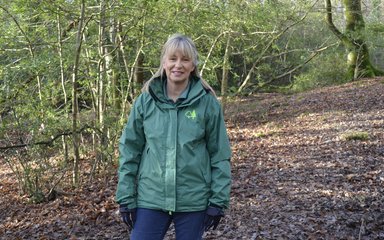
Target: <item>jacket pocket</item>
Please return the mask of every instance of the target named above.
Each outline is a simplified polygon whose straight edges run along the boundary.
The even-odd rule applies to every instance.
[[[206,166],[206,168],[203,164],[201,168],[201,173],[207,186],[210,187],[212,179],[211,174],[211,169],[209,165]]]

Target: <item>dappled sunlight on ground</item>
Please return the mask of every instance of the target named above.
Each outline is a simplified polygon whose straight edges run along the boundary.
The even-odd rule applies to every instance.
[[[232,167],[233,177],[231,199],[231,207],[217,230],[205,234],[205,239],[231,240],[236,239],[384,239],[384,83],[384,79],[370,79],[293,95],[271,94],[259,94],[230,102],[226,114],[228,130],[233,150]],[[117,207],[114,201],[114,191],[117,183],[116,176],[96,177],[92,182],[77,190],[68,190],[53,201],[40,204],[25,204],[25,199],[18,196],[16,180],[3,161],[0,167],[0,175],[2,179],[0,186],[0,235],[8,239],[126,239],[129,234],[116,213]],[[346,136],[363,133],[364,138],[350,141]],[[173,228],[168,234],[166,239],[174,239]]]

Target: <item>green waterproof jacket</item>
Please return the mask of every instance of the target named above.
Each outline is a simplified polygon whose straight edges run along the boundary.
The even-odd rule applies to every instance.
[[[119,150],[120,154],[116,198],[117,203],[126,205],[130,208],[144,208],[155,209],[173,212],[185,212],[205,210],[210,204],[228,208],[231,182],[230,165],[231,151],[221,108],[217,99],[204,88],[199,79],[191,77],[185,100],[175,102],[170,102],[164,93],[164,80],[155,79],[149,87],[149,91],[141,94],[136,100],[120,139]]]

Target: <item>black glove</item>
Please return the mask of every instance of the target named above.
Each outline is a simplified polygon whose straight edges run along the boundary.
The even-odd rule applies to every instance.
[[[125,205],[120,205],[119,211],[123,222],[128,226],[129,230],[132,230],[134,226],[136,219],[136,208],[132,209],[130,209]]]
[[[206,215],[204,221],[204,227],[205,231],[209,231],[212,226],[214,231],[217,227],[222,217],[224,217],[224,212],[221,207],[215,206],[209,206],[207,210],[206,211]]]

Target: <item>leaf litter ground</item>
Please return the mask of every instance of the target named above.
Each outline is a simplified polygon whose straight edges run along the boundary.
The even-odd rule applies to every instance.
[[[269,94],[259,94],[232,100],[226,112],[228,130],[233,150],[232,167],[233,180],[232,184],[231,207],[227,212],[227,216],[217,230],[205,234],[205,239],[366,239],[384,239],[384,78],[376,78],[359,81],[335,87],[329,87],[293,95]],[[117,178],[113,175],[101,177],[68,194],[62,195],[53,201],[41,204],[26,204],[24,196],[19,196],[15,177],[2,160],[0,167],[0,239],[128,239],[128,233],[118,216],[114,196]],[[367,134],[367,139],[357,140],[347,140],[346,136],[350,136],[359,133]],[[174,231],[172,227],[165,239],[174,239]]]

